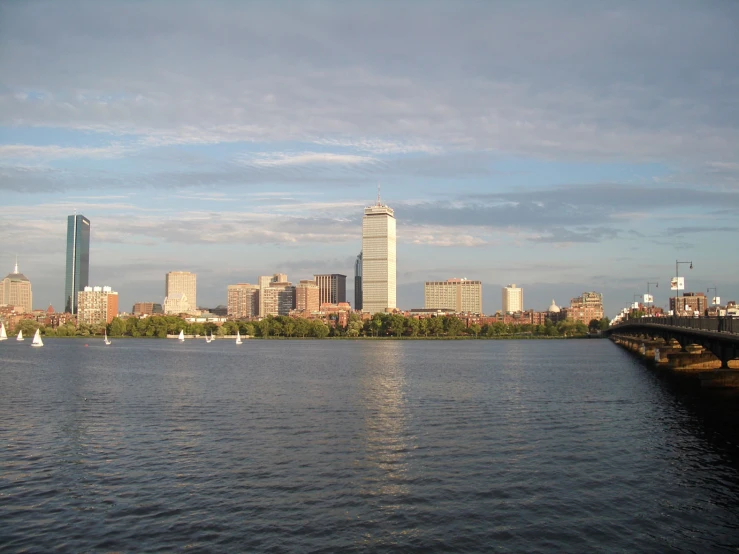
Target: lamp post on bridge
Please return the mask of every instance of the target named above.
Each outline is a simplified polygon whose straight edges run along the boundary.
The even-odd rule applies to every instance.
[[[658,282],[647,282],[647,296],[648,298],[652,298],[650,294],[650,288],[649,290],[650,285],[654,285],[657,289],[658,287]],[[651,301],[652,307],[652,309],[654,304],[653,299]],[[652,315],[654,314],[649,314]]]
[[[676,261],[676,270],[675,274],[676,278],[675,289],[676,287],[677,294],[675,302],[675,306],[674,315],[677,315],[679,300],[680,296],[679,277],[679,264],[690,264],[688,268],[692,270],[693,266],[692,261]]]

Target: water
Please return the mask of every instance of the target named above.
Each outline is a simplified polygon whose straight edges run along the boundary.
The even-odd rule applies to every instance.
[[[231,342],[115,340],[110,348],[96,341],[48,339],[40,350],[11,340],[0,344],[0,550],[12,551],[377,552],[737,552],[739,548],[739,466],[736,446],[705,421],[702,412],[609,341],[247,341],[239,348]]]

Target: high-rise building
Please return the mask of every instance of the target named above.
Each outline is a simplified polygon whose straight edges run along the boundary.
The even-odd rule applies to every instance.
[[[253,285],[246,283],[239,283],[241,284],[229,285],[227,289],[227,315],[236,318],[248,318],[258,316],[260,293],[258,285]]]
[[[173,271],[166,274],[165,283],[165,305],[164,309],[165,313],[194,313],[197,311],[196,290],[196,274],[185,271]],[[184,299],[178,295],[184,295]],[[171,301],[176,298],[175,302]],[[167,307],[168,303],[170,307]]]
[[[319,288],[319,304],[327,303],[331,304],[346,303],[346,276],[339,274],[316,274],[314,277],[315,282]]]
[[[289,315],[290,311],[295,308],[295,294],[296,288],[289,283],[272,283],[265,289],[260,291],[260,298],[264,296],[264,304],[265,316],[271,315],[274,316]]]
[[[570,308],[568,312],[568,318],[588,324],[594,319],[599,320],[603,318],[604,314],[602,299],[602,294],[595,292],[584,292],[581,296],[571,299]]]
[[[90,222],[87,218],[81,215],[70,215],[68,218],[65,287],[65,311],[73,314],[77,313],[78,292],[83,290],[88,285],[89,279]]]
[[[32,290],[30,280],[24,275],[19,272],[17,260],[15,266],[13,273],[8,274],[0,283],[0,305],[14,306],[18,312],[22,312],[29,313],[33,311],[32,304]]]
[[[378,193],[377,204],[365,208],[363,220],[362,237],[362,311],[370,313],[384,312],[396,308],[396,222],[393,210],[386,205],[382,204]]]
[[[272,280],[272,276],[258,276],[258,286],[260,291],[258,300],[259,304],[258,315],[261,318],[266,317],[264,301],[265,298],[263,292],[269,285]]]
[[[314,280],[302,280],[295,287],[295,310],[308,317],[311,313],[319,311],[321,303],[320,300],[320,291],[319,287]]]
[[[523,290],[514,284],[510,284],[502,289],[502,309],[503,313],[514,313],[523,312]]]
[[[362,300],[362,252],[360,252],[355,262],[354,296],[355,301],[354,310],[362,310],[363,305]]]
[[[97,286],[93,287],[87,286],[83,290],[78,292],[78,311],[77,313],[78,323],[83,323],[91,325],[100,324],[109,324],[118,313],[118,293],[114,291],[108,286],[101,287]]]
[[[425,309],[447,310],[459,313],[473,313],[478,314],[482,313],[482,282],[456,278],[443,281],[434,281],[426,282],[424,287]]]

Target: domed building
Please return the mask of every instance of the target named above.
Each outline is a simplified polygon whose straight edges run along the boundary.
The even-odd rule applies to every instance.
[[[553,299],[551,304],[547,311],[550,313],[560,313],[561,309],[556,304],[554,299]]]
[[[19,272],[17,261],[16,262],[14,272],[7,275],[0,283],[0,305],[14,306],[17,311],[28,313],[32,312],[32,292],[30,280],[24,275]]]

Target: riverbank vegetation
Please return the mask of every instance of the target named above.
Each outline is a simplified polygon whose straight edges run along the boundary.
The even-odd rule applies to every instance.
[[[454,316],[448,316],[419,319],[396,314],[375,314],[370,320],[362,320],[358,314],[350,314],[346,326],[340,326],[335,319],[328,324],[322,321],[282,316],[275,317],[269,316],[259,321],[228,321],[219,326],[214,323],[190,323],[176,316],[153,316],[141,319],[135,318],[122,319],[117,317],[108,325],[65,324],[57,328],[45,327],[32,320],[22,320],[13,331],[23,330],[24,335],[31,336],[38,327],[44,336],[71,337],[102,336],[105,331],[112,337],[140,337],[165,338],[183,331],[187,335],[205,336],[211,334],[217,337],[235,335],[237,331],[244,335],[263,338],[342,338],[533,338],[579,337],[603,327],[604,321],[593,320],[588,327],[583,323],[569,320],[554,322],[548,320],[542,325],[493,323],[481,325],[474,323],[467,327],[464,321]]]

